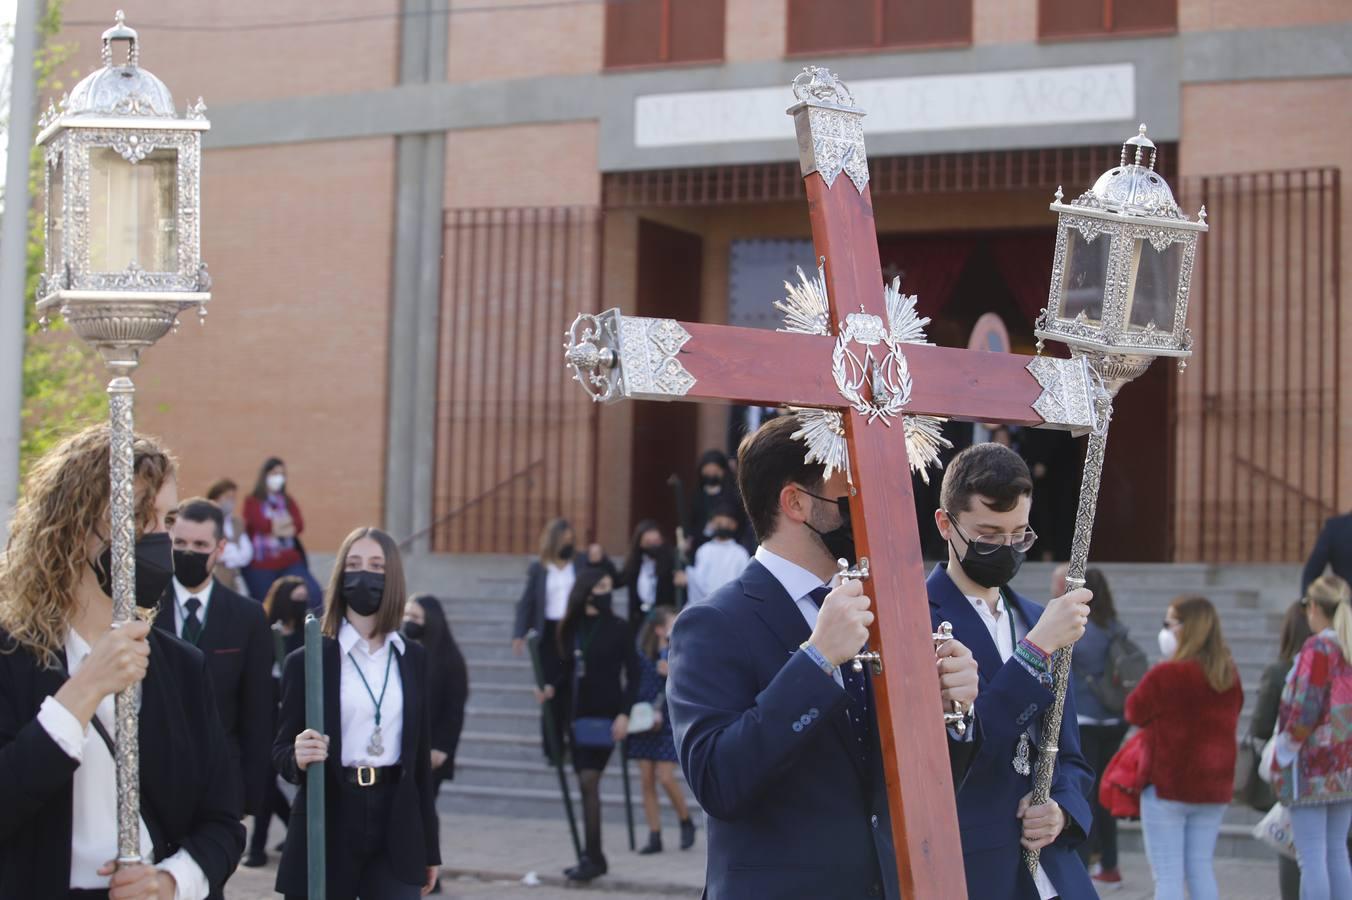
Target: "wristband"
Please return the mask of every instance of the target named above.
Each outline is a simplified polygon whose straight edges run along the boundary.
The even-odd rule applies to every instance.
[[[799,648],[824,672],[829,676],[834,678],[835,674],[839,667],[832,664],[826,659],[819,649],[807,642],[803,642]]]
[[[1020,642],[1025,644],[1043,658],[1049,660],[1051,659],[1052,654],[1044,650],[1026,637]]]
[[[1021,641],[1015,648],[1015,654],[1021,661],[1042,672],[1050,671],[1050,659],[1040,653],[1025,641]]]

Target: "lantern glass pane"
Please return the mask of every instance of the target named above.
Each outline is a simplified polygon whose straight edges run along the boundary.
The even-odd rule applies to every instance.
[[[1111,243],[1111,234],[1098,234],[1088,241],[1077,228],[1067,228],[1065,267],[1062,286],[1061,318],[1074,320],[1082,313],[1087,320],[1096,322],[1101,321]]]
[[[1148,240],[1136,240],[1136,252],[1137,264],[1133,292],[1129,298],[1130,309],[1127,323],[1129,328],[1144,329],[1153,323],[1157,330],[1172,332],[1175,324],[1175,313],[1184,243],[1172,242],[1162,251],[1157,251]]]
[[[177,149],[156,149],[135,165],[110,148],[90,148],[90,268],[97,272],[120,272],[135,264],[148,272],[172,272],[177,270]]]
[[[47,201],[46,231],[48,270],[49,277],[54,277],[65,269],[63,240],[64,230],[64,174],[63,157],[58,156],[56,163],[51,168]]]

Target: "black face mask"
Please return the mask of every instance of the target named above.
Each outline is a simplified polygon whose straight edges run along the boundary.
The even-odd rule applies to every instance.
[[[827,531],[820,531],[809,522],[805,523],[819,538],[833,559],[844,559],[851,567],[857,563],[855,543],[853,537],[848,497],[830,499],[807,494],[815,499],[836,503],[841,520],[841,524],[835,528]]]
[[[968,543],[960,562],[963,572],[975,583],[986,588],[1002,587],[1008,584],[1018,572],[1026,557],[1026,552],[1016,550],[1010,546],[1004,544],[990,554],[980,555],[975,552],[972,544]]]
[[[342,596],[345,606],[360,616],[372,616],[379,610],[383,596],[385,581],[385,574],[366,571],[356,571],[344,573],[342,585]]]
[[[558,549],[558,558],[565,561],[570,559],[574,555],[575,549],[574,544],[565,544]]]
[[[411,621],[405,621],[402,626],[403,635],[412,640],[421,642],[425,636],[426,628],[424,623],[418,623]]]
[[[152,609],[156,607],[174,576],[174,557],[171,539],[166,532],[145,535],[136,541],[134,549],[135,565],[135,599],[138,607]],[[113,594],[112,571],[112,549],[110,544],[97,561],[91,565],[99,581],[101,590],[111,598]]]
[[[657,559],[658,556],[661,549],[661,545],[641,548],[643,555],[651,559]]]
[[[726,540],[736,538],[736,529],[719,528],[721,529],[715,529],[713,535],[715,539],[721,539]]]
[[[708,476],[706,475],[701,478],[702,485],[706,488],[718,488],[722,486],[723,482],[723,476]]]
[[[211,567],[209,563],[211,554],[194,551],[174,549],[173,554],[174,574],[180,584],[190,589],[194,588],[207,582],[211,574]]]
[[[613,595],[610,591],[603,594],[597,594],[593,593],[588,595],[587,604],[599,610],[609,610],[613,609]]]
[[[291,615],[290,617],[293,627],[300,628],[304,626],[305,621],[308,611],[308,603],[304,601],[296,601],[292,600],[290,604]]]

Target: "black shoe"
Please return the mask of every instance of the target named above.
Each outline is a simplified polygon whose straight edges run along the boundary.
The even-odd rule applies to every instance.
[[[687,850],[691,848],[695,841],[695,826],[692,820],[688,819],[680,822],[680,846],[681,850]]]
[[[600,863],[593,862],[590,858],[584,857],[582,861],[576,866],[566,870],[565,874],[568,880],[578,882],[588,882],[607,873],[608,868],[603,859]]]
[[[253,868],[260,868],[266,866],[268,861],[266,853],[262,852],[250,852],[241,863],[244,867]]]
[[[647,845],[637,851],[639,855],[650,855],[662,852],[663,848],[661,833],[660,831],[651,831]]]

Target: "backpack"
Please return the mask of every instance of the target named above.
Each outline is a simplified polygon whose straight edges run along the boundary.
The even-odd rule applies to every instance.
[[[1102,676],[1087,678],[1087,686],[1094,697],[1111,713],[1120,714],[1124,710],[1126,698],[1141,680],[1149,667],[1148,660],[1143,650],[1130,639],[1126,628],[1120,628],[1111,635],[1107,649],[1105,670]]]

